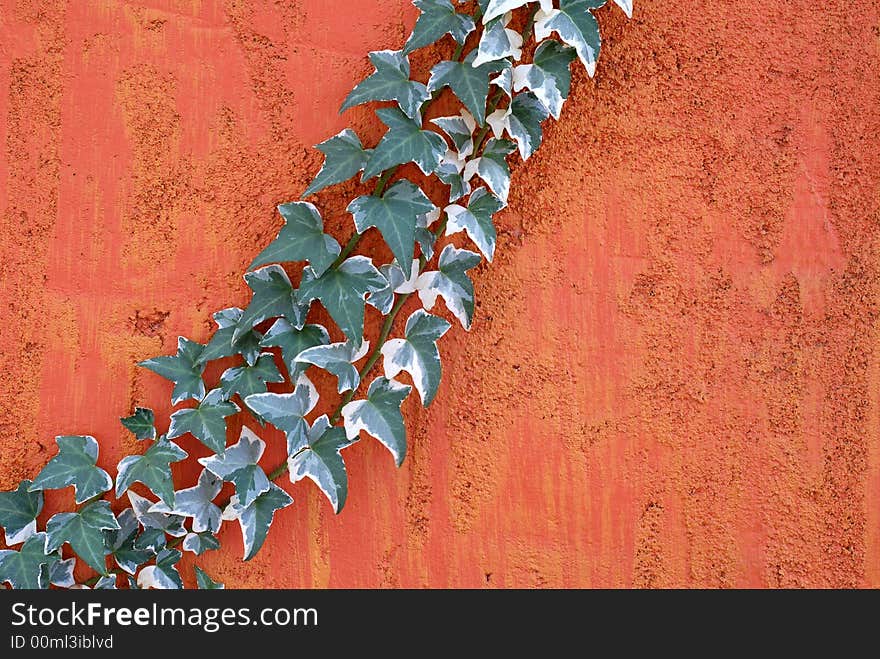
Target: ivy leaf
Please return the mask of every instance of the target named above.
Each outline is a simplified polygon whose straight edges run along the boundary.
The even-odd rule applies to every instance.
[[[261,345],[265,347],[277,347],[281,349],[283,361],[288,370],[290,380],[295,382],[308,366],[295,361],[297,356],[305,350],[316,346],[330,344],[330,338],[326,328],[317,324],[306,325],[301,329],[294,328],[286,319],[278,319],[262,338]]]
[[[201,532],[197,533],[193,532],[187,534],[182,544],[183,550],[194,553],[199,556],[208,551],[215,550],[220,547],[220,542],[211,532]]]
[[[461,158],[465,158],[473,153],[473,136],[476,129],[476,121],[473,116],[467,110],[462,109],[459,116],[438,117],[430,121],[436,125],[448,135]]]
[[[501,17],[487,23],[479,43],[476,56],[473,62],[473,66],[480,66],[487,63],[512,58],[517,62],[522,56],[523,37],[520,33],[507,27],[507,22]]]
[[[457,204],[452,204],[446,207],[445,211],[448,217],[446,232],[447,236],[464,231],[491,263],[493,258],[496,244],[497,235],[493,220],[493,216],[505,206],[495,195],[481,187],[473,192],[469,198],[467,208]]]
[[[270,353],[263,353],[253,366],[243,366],[230,368],[222,374],[220,383],[224,395],[227,399],[238,393],[242,399],[250,395],[267,391],[267,382],[277,383],[284,382],[284,378],[279,371],[275,363],[274,356]]]
[[[44,501],[42,491],[30,491],[31,480],[22,480],[15,491],[0,492],[0,525],[4,528],[7,547],[21,543],[36,533],[36,519],[42,510]]]
[[[498,17],[503,16],[507,13],[528,4],[532,0],[490,0],[483,16],[483,23],[485,24]],[[549,11],[553,8],[553,4],[552,0],[540,0],[540,7],[545,11]]]
[[[385,287],[378,291],[374,292],[367,298],[366,302],[377,309],[383,316],[387,316],[393,308],[395,289],[401,285],[406,279],[402,269],[395,261],[391,263],[380,266],[379,270],[386,281]]]
[[[403,53],[407,54],[436,42],[447,33],[452,35],[458,44],[463,44],[468,36],[475,28],[473,18],[467,15],[457,13],[450,0],[414,0],[413,4],[421,11],[412,33],[404,47]]]
[[[392,379],[403,370],[409,371],[424,406],[428,406],[436,395],[441,377],[441,365],[439,352],[435,343],[452,327],[447,321],[419,309],[410,316],[406,323],[404,339],[397,338],[387,341],[382,350],[384,371],[387,378]]]
[[[70,588],[75,585],[74,570],[77,558],[73,557],[68,559],[55,561],[49,567],[49,580],[51,584],[61,588]]]
[[[233,333],[233,341],[237,342],[247,332],[262,321],[276,317],[284,317],[296,327],[303,327],[308,307],[302,307],[297,301],[293,287],[284,269],[277,265],[270,265],[245,275],[245,281],[254,293],[250,304],[243,314]]]
[[[481,156],[470,161],[466,165],[463,178],[468,181],[475,175],[479,175],[487,184],[494,194],[506,204],[508,198],[510,186],[510,170],[506,158],[516,149],[516,145],[508,140],[498,139],[489,139],[484,148]]]
[[[599,24],[590,10],[603,6],[607,0],[560,0],[558,9],[542,10],[536,15],[534,29],[535,39],[541,41],[549,36],[555,31],[564,42],[575,49],[579,58],[584,65],[590,77],[594,76],[601,43]]]
[[[220,389],[215,389],[208,393],[202,402],[195,408],[180,410],[171,415],[168,439],[174,439],[189,432],[207,447],[216,453],[223,453],[226,447],[226,434],[227,426],[225,418],[239,412],[240,408],[235,404],[224,399],[224,392]]]
[[[183,584],[179,572],[175,566],[180,560],[182,555],[180,551],[169,549],[164,549],[158,552],[155,565],[148,566],[142,569],[137,578],[137,584],[142,589],[183,589]]]
[[[357,388],[360,382],[358,370],[353,364],[359,360],[367,354],[370,345],[368,341],[363,341],[359,348],[350,342],[336,343],[314,347],[304,351],[295,359],[298,363],[315,365],[327,371],[338,378],[338,393]]]
[[[513,70],[513,87],[514,91],[531,90],[555,119],[559,119],[564,101],[569,96],[571,80],[570,62],[577,56],[574,49],[563,45],[553,39],[542,42],[535,53],[532,64],[518,65]]]
[[[417,282],[419,296],[425,309],[432,310],[438,296],[442,296],[447,307],[460,322],[465,329],[470,329],[474,311],[474,292],[473,285],[466,272],[480,264],[480,255],[467,250],[460,250],[449,244],[444,249],[439,258],[438,270],[422,273]]]
[[[146,368],[175,383],[172,395],[172,405],[190,398],[200,400],[204,397],[206,389],[201,376],[205,366],[197,362],[204,348],[202,344],[180,337],[178,341],[178,350],[176,356],[160,356],[140,362],[139,365]]]
[[[171,514],[178,516],[192,518],[192,532],[199,533],[210,531],[217,534],[221,524],[221,509],[212,502],[221,491],[223,480],[221,476],[216,475],[207,469],[203,469],[196,486],[175,492],[175,506],[171,508],[161,501],[151,506],[150,511]],[[228,447],[227,453],[234,447]]]
[[[138,440],[151,439],[155,439],[156,433],[154,413],[151,409],[136,407],[133,415],[120,419],[123,426],[133,433]]]
[[[107,574],[105,557],[108,553],[104,539],[104,530],[119,530],[119,525],[107,501],[101,500],[92,503],[75,513],[59,513],[50,518],[47,524],[47,535],[46,550],[50,552],[57,550],[63,543],[68,543],[77,555],[96,571],[102,574]]]
[[[632,0],[614,0],[615,4],[619,7],[624,11],[628,18],[632,19],[633,5]]]
[[[149,447],[143,455],[128,456],[122,459],[117,467],[116,492],[117,498],[126,491],[136,482],[141,482],[149,488],[171,507],[174,507],[174,491],[170,468],[170,463],[185,459],[189,455],[182,449],[162,435],[159,440]]]
[[[146,528],[137,537],[133,545],[134,549],[141,551],[146,551],[153,555],[166,547],[167,541],[165,533],[161,529],[153,528]]]
[[[76,493],[75,499],[77,504],[81,503],[112,488],[113,482],[107,472],[96,466],[99,449],[97,441],[92,436],[60,436],[55,438],[60,451],[41,471],[28,488],[30,492],[49,489],[60,489],[73,485]]]
[[[306,202],[293,202],[278,206],[279,211],[286,222],[276,239],[265,248],[250,265],[249,270],[265,264],[298,261],[307,261],[317,273],[323,273],[335,260],[342,250],[339,243],[323,231],[323,220],[318,210],[313,204]]]
[[[260,353],[260,345],[261,335],[252,329],[245,327],[236,340],[232,341],[244,312],[241,308],[233,307],[214,313],[213,317],[218,326],[218,328],[196,361],[196,365],[203,365],[210,361],[239,354],[243,356],[247,364],[253,364]]]
[[[117,590],[117,580],[115,575],[108,575],[100,578],[95,584],[93,588],[95,590]]]
[[[488,121],[492,127],[495,137],[500,138],[505,130],[513,137],[519,147],[521,157],[526,160],[537,150],[541,143],[543,136],[542,123],[549,116],[549,112],[541,101],[531,92],[517,94],[512,100],[508,108],[504,110],[497,110],[489,116]]]
[[[441,136],[431,130],[422,130],[421,124],[409,118],[401,111],[394,107],[377,109],[376,113],[379,118],[389,129],[377,145],[365,167],[363,179],[368,180],[379,173],[398,165],[415,162],[424,174],[429,175],[436,170],[446,149],[446,143]]]
[[[106,543],[114,560],[119,567],[126,572],[133,575],[141,565],[151,558],[152,552],[133,548],[140,528],[134,512],[131,508],[127,508],[121,512],[117,518],[120,529],[105,532]]]
[[[399,263],[408,264],[413,260],[416,227],[419,216],[427,213],[436,208],[419,187],[407,180],[401,180],[389,187],[381,197],[370,195],[358,197],[349,204],[347,211],[353,215],[357,232],[362,233],[372,227],[377,227]]]
[[[512,97],[513,91],[513,82],[512,67],[509,62],[505,61],[505,66],[498,75],[490,80],[491,84],[496,86],[509,97]]]
[[[369,58],[376,71],[355,87],[345,100],[341,108],[341,112],[358,105],[373,101],[397,101],[401,109],[410,119],[421,121],[420,107],[430,96],[424,84],[410,79],[410,62],[402,51],[384,50],[369,53]]]
[[[212,580],[202,569],[197,566],[194,567],[198,589],[203,589],[207,590],[214,589],[223,589],[225,588],[224,584]]]
[[[264,543],[276,511],[284,508],[293,503],[293,499],[282,489],[273,483],[270,484],[269,490],[260,495],[248,506],[241,506],[234,496],[230,505],[231,513],[225,512],[224,517],[230,519],[237,519],[241,527],[244,547],[244,560],[248,561],[254,557]]]
[[[365,310],[365,298],[367,294],[384,288],[384,279],[368,257],[355,256],[349,258],[338,267],[329,270],[319,277],[310,267],[305,268],[298,295],[303,302],[309,303],[313,300],[319,300],[340,328],[352,342],[359,345],[362,341]]]
[[[354,176],[363,169],[371,151],[365,149],[356,133],[350,129],[346,129],[335,136],[314,147],[325,155],[325,159],[321,169],[307,189],[303,192],[302,197],[307,197],[333,185],[346,181]]]
[[[259,496],[267,491],[270,483],[265,473],[258,463],[265,449],[265,443],[249,429],[244,427],[237,443],[227,448],[224,454],[199,459],[199,463],[217,477],[234,483],[238,499],[242,506],[248,506]]]
[[[354,443],[348,439],[344,429],[340,427],[331,427],[327,416],[323,415],[317,419],[310,429],[307,436],[294,446],[288,461],[291,482],[295,483],[304,478],[309,478],[314,482],[329,500],[334,510],[338,514],[344,506],[347,497],[348,481],[346,469],[340,451]]]
[[[313,384],[305,375],[301,375],[298,379],[293,393],[284,394],[268,393],[249,396],[245,401],[247,406],[278,429],[286,433],[288,445],[288,455],[293,451],[292,446],[300,443],[301,439],[307,437],[308,425],[304,418],[316,406],[320,396]]]
[[[490,74],[499,72],[504,66],[498,62],[491,62],[479,64],[474,63],[475,53],[471,52],[463,62],[451,61],[441,61],[432,68],[428,86],[429,92],[434,92],[448,85],[474,117],[477,124],[481,125],[485,123],[486,107],[490,84],[489,79]]]
[[[403,401],[411,391],[411,387],[383,377],[379,377],[372,381],[365,400],[352,401],[343,407],[341,411],[347,436],[351,440],[356,440],[361,430],[365,431],[384,445],[391,453],[398,468],[402,463],[406,453],[406,431],[400,407]]]
[[[45,589],[49,587],[49,567],[58,560],[58,556],[53,554],[49,555],[46,551],[47,537],[45,533],[40,532],[28,538],[19,550],[0,550],[0,583],[7,582],[15,589]]]
[[[155,510],[156,504],[132,491],[127,493],[134,514],[140,525],[147,529],[155,529],[175,537],[185,536],[187,532],[183,525],[184,517],[180,515],[171,515],[166,512]]]
[[[465,181],[462,175],[462,170],[452,163],[446,160],[444,160],[436,172],[437,177],[446,185],[450,187],[450,193],[449,201],[453,202],[469,194],[471,189],[469,182]]]

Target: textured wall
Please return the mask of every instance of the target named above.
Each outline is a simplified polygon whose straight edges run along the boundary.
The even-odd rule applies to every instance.
[[[816,3],[771,0],[718,3],[640,1],[630,24],[617,9],[600,12],[607,40],[595,81],[578,71],[571,100],[538,156],[516,167],[510,208],[499,217],[499,257],[476,273],[478,316],[469,335],[457,327],[443,340],[444,385],[429,412],[407,403],[412,453],[400,471],[377,443],[368,440],[348,451],[352,486],[348,506],[338,518],[311,484],[288,487],[297,502],[281,514],[261,555],[242,565],[238,529],[224,530],[224,549],[201,560],[211,575],[234,587],[511,586],[879,586],[880,573],[880,362],[876,353],[880,184],[880,9],[874,0]],[[54,451],[54,434],[92,433],[103,444],[102,465],[110,468],[137,444],[116,421],[136,402],[150,404],[167,420],[169,384],[133,363],[173,349],[179,333],[205,341],[214,309],[247,302],[241,273],[281,223],[273,206],[295,198],[321,163],[309,147],[351,123],[370,141],[381,131],[365,111],[334,112],[347,90],[368,70],[367,51],[400,46],[415,16],[408,0],[346,0],[344,9],[323,0],[0,0],[0,301],[0,489],[34,475]],[[351,225],[342,205],[358,191],[353,184],[321,195],[329,227],[344,240]],[[72,500],[65,491],[50,497],[50,508]],[[204,454],[195,441],[183,441],[193,455]]]

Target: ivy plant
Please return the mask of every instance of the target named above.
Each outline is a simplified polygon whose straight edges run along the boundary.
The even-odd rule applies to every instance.
[[[89,436],[58,436],[58,452],[37,475],[0,496],[0,520],[7,548],[0,551],[0,580],[15,588],[180,588],[185,584],[178,568],[183,552],[199,555],[218,548],[223,522],[239,523],[246,561],[254,557],[265,542],[275,516],[294,502],[282,485],[312,480],[338,514],[350,493],[345,453],[362,438],[372,438],[385,447],[400,467],[408,450],[402,405],[414,390],[425,407],[438,395],[442,374],[439,342],[452,325],[437,313],[441,299],[449,315],[469,330],[476,311],[471,271],[494,256],[498,237],[492,218],[506,206],[510,190],[510,158],[515,152],[525,161],[540,147],[547,118],[558,119],[571,88],[571,65],[577,60],[593,76],[602,41],[594,12],[607,0],[482,0],[465,4],[444,0],[413,0],[420,14],[402,49],[369,53],[373,70],[345,99],[341,110],[366,104],[382,103],[374,112],[388,131],[371,146],[349,128],[317,146],[325,162],[300,199],[277,207],[283,222],[275,239],[255,256],[244,279],[253,294],[246,308],[231,307],[214,313],[217,329],[201,342],[180,336],[176,354],[148,359],[139,365],[170,381],[175,411],[161,434],[153,411],[140,406],[121,421],[143,448],[117,463],[114,479],[101,465],[99,441]],[[348,203],[354,231],[344,245],[327,233],[314,194],[359,176],[364,183],[375,179],[371,192]],[[278,465],[265,465],[266,441],[247,425],[231,443],[227,427],[239,415],[261,428],[271,424],[286,436],[286,458]],[[197,460],[203,468],[196,485],[178,487],[171,466],[190,457],[174,440],[187,436],[195,437],[211,454]],[[414,51],[448,40],[450,56],[431,67],[426,83],[413,79],[409,58]],[[42,519],[44,491],[73,488],[77,509]],[[321,369],[334,377],[336,404],[329,415],[314,416],[320,395],[312,380]],[[375,232],[383,239],[393,259],[385,264],[357,250],[364,235]],[[442,95],[458,99],[459,114],[423,120],[428,106]],[[365,305],[372,305],[384,318],[377,336],[365,336]],[[423,187],[426,176],[437,180],[447,192],[446,202],[438,207]],[[210,386],[205,380],[206,367],[218,359],[236,360]],[[198,566],[191,578],[199,588],[223,588]],[[435,249],[439,240],[459,234],[471,241],[474,251],[447,243]],[[95,573],[83,583],[74,583],[74,567],[79,560]],[[318,307],[325,309],[336,329],[316,323]],[[401,325],[397,320],[411,299],[418,303]],[[632,0],[613,0],[631,17]]]

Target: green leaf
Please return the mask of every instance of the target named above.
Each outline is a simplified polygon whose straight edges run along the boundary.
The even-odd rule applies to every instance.
[[[197,484],[193,487],[175,491],[175,504],[173,508],[160,501],[150,508],[150,512],[160,512],[193,519],[192,526],[192,531],[196,533],[207,531],[218,533],[221,523],[221,509],[212,502],[221,491],[223,479],[205,468],[201,473]],[[232,449],[228,447],[227,454]]]
[[[491,21],[487,24],[481,37],[473,64],[475,66],[480,66],[490,62],[496,62],[512,58],[517,61],[521,58],[522,54],[523,37],[520,33],[507,27],[503,17]]]
[[[195,565],[194,567],[198,589],[204,589],[208,590],[213,589],[223,589],[225,588],[224,584],[212,580],[202,569]]]
[[[381,197],[370,195],[358,197],[349,204],[347,211],[353,215],[357,232],[362,233],[375,226],[380,232],[397,260],[401,264],[408,264],[413,260],[416,227],[419,216],[428,213],[436,208],[419,187],[407,180],[401,180],[389,187]]]
[[[483,24],[487,23],[496,18],[503,16],[507,13],[529,4],[531,0],[489,0],[483,16]],[[545,11],[549,11],[553,8],[553,4],[552,0],[540,0],[540,8]]]
[[[243,314],[233,334],[233,341],[237,341],[248,331],[261,322],[270,318],[283,317],[297,327],[303,327],[308,309],[301,306],[298,302],[292,285],[284,269],[277,265],[271,265],[244,275],[245,281],[254,293],[250,304]]]
[[[275,363],[274,355],[264,352],[253,366],[243,366],[230,368],[222,374],[220,383],[224,395],[227,399],[238,393],[242,399],[250,395],[267,391],[267,382],[278,383],[283,382],[284,378],[279,371]]]
[[[543,138],[542,123],[550,115],[542,102],[531,92],[516,94],[506,110],[496,110],[488,119],[496,138],[500,138],[505,130],[513,137],[519,147],[521,157],[526,161],[539,147]]]
[[[174,491],[170,468],[170,464],[185,459],[188,455],[183,449],[169,441],[166,436],[161,436],[143,455],[129,456],[122,459],[118,466],[115,492],[117,497],[128,490],[135,482],[141,482],[149,488],[171,507],[174,507]]]
[[[180,551],[169,549],[163,549],[158,552],[155,565],[148,566],[142,569],[138,576],[137,582],[139,587],[143,589],[183,589],[182,580],[176,566],[182,555]]]
[[[420,308],[410,316],[406,324],[404,339],[391,339],[382,347],[384,373],[387,378],[392,379],[403,370],[409,372],[425,408],[429,405],[435,396],[441,380],[441,365],[439,352],[435,342],[452,327],[446,320],[429,314]]]
[[[366,399],[353,401],[344,406],[341,411],[347,436],[351,440],[356,440],[361,430],[365,431],[384,445],[391,453],[398,468],[402,463],[406,454],[406,431],[400,407],[403,401],[411,391],[411,387],[380,376],[371,382]]]
[[[513,88],[516,92],[527,88],[532,91],[554,118],[559,119],[564,101],[569,96],[571,80],[570,64],[577,55],[575,50],[554,40],[547,40],[542,43],[535,52],[532,64],[520,65],[513,70]]]
[[[415,162],[424,174],[429,175],[436,170],[447,148],[445,140],[435,132],[428,130],[422,130],[420,123],[415,122],[398,109],[392,108],[379,108],[376,113],[379,118],[389,129],[373,151],[364,171],[363,179],[368,180],[374,176],[397,165]]]
[[[473,153],[474,144],[473,139],[476,128],[476,121],[473,116],[467,110],[462,109],[459,116],[438,117],[430,121],[436,125],[444,131],[450,138],[459,156],[465,158]]]
[[[218,328],[196,361],[196,365],[201,366],[210,361],[239,354],[243,356],[247,364],[254,364],[260,353],[260,342],[262,335],[251,328],[244,327],[236,340],[232,341],[244,311],[239,308],[233,307],[214,313],[213,317],[218,326]]]
[[[178,341],[178,351],[176,356],[161,356],[143,361],[138,364],[175,383],[172,395],[172,405],[190,398],[201,400],[205,394],[205,386],[201,376],[204,370],[204,365],[197,362],[204,348],[202,344],[180,337]]]
[[[104,530],[119,530],[120,527],[107,501],[101,500],[92,503],[75,513],[59,513],[50,518],[47,524],[47,551],[54,551],[67,542],[77,555],[96,571],[102,574],[108,574],[105,557],[109,552],[105,543]]]
[[[384,279],[368,257],[356,256],[347,259],[337,268],[332,268],[319,277],[309,266],[304,271],[298,295],[301,301],[308,303],[315,299],[319,300],[340,328],[352,342],[358,345],[362,342],[365,310],[365,298],[367,294],[384,288],[385,283]]]
[[[381,290],[374,292],[367,298],[366,302],[377,309],[383,316],[387,316],[393,307],[396,289],[406,281],[403,271],[395,261],[391,263],[380,266],[379,270],[386,281],[386,285]]]
[[[356,389],[360,381],[358,370],[353,364],[366,355],[369,349],[369,341],[364,341],[359,348],[350,342],[344,342],[314,347],[302,352],[297,358],[297,362],[314,365],[327,371],[337,377],[339,394],[351,389]]]
[[[224,454],[199,459],[199,463],[217,477],[234,483],[238,499],[242,506],[248,506],[260,495],[269,489],[269,481],[266,475],[258,463],[265,449],[265,443],[245,426],[237,443],[227,448]]]
[[[449,244],[444,249],[439,258],[438,270],[422,273],[417,282],[419,296],[425,309],[432,310],[438,296],[443,297],[447,307],[460,322],[465,329],[470,329],[474,311],[474,292],[473,285],[466,272],[480,264],[480,255],[467,250],[460,250]]]
[[[404,46],[403,53],[408,54],[416,50],[432,44],[448,33],[460,44],[464,43],[468,35],[476,28],[471,16],[457,13],[450,0],[414,0],[413,4],[421,11],[412,33]]]
[[[77,504],[82,503],[95,496],[111,489],[113,482],[107,472],[96,466],[99,449],[97,441],[92,436],[60,436],[55,438],[59,449],[58,454],[44,467],[29,487],[29,491],[52,489],[61,489],[72,485],[75,489],[75,499]]]
[[[139,524],[147,530],[154,529],[176,537],[183,537],[187,532],[183,525],[184,517],[179,515],[173,515],[155,510],[156,503],[129,490],[127,495],[131,504],[133,512]]]
[[[30,491],[31,480],[22,480],[15,491],[0,492],[0,525],[4,528],[7,547],[24,541],[36,532],[36,519],[42,510],[44,501],[42,491]]]
[[[493,216],[505,206],[495,195],[481,187],[474,191],[469,198],[467,208],[457,204],[448,205],[445,211],[448,217],[446,228],[446,236],[464,231],[491,263],[494,256],[497,235],[493,220]]]
[[[134,543],[134,549],[144,551],[148,551],[152,556],[166,547],[167,541],[166,535],[161,529],[153,528],[146,528],[143,532],[139,534]]]
[[[56,561],[49,566],[49,578],[51,585],[63,588],[70,588],[75,585],[74,571],[76,564],[76,558],[73,557],[68,559]]]
[[[344,429],[340,427],[331,427],[326,415],[318,418],[310,429],[307,436],[294,446],[288,464],[291,482],[295,483],[304,478],[309,478],[315,483],[328,499],[337,515],[341,511],[347,498],[348,482],[346,469],[340,451],[354,443],[348,439]]]
[[[253,558],[262,546],[266,538],[276,511],[284,508],[293,503],[293,499],[282,489],[271,482],[269,490],[259,496],[248,506],[243,506],[237,502],[235,496],[230,504],[231,511],[224,512],[224,519],[237,519],[241,527],[244,547],[244,560],[247,561]]]
[[[112,575],[103,576],[96,582],[93,588],[95,590],[117,590],[117,580],[116,575]]]
[[[564,42],[575,49],[579,58],[584,65],[590,77],[594,75],[601,44],[601,40],[598,22],[590,10],[603,6],[607,0],[559,0],[559,9],[554,9],[541,13],[536,19],[534,30],[536,40],[541,41],[547,38],[555,31]]]
[[[509,97],[512,97],[513,91],[513,68],[509,61],[505,60],[503,63],[503,68],[498,75],[491,79],[490,83],[496,86]]]
[[[400,51],[385,50],[369,53],[369,58],[376,71],[355,87],[345,100],[340,111],[344,111],[354,106],[373,101],[397,101],[402,111],[413,120],[421,121],[420,107],[430,96],[424,84],[410,79],[410,64],[408,58]]]
[[[453,202],[469,194],[471,190],[470,183],[464,180],[461,170],[457,168],[454,164],[447,162],[442,162],[436,173],[437,177],[446,185],[450,187],[450,192],[449,201]]]
[[[134,512],[131,508],[127,508],[118,515],[117,520],[120,528],[116,530],[105,531],[106,544],[112,557],[120,568],[130,574],[135,574],[138,568],[149,560],[154,554],[150,551],[133,548],[140,528]]]
[[[298,379],[293,393],[284,394],[268,393],[249,396],[245,401],[247,406],[278,429],[287,434],[288,448],[288,455],[292,452],[292,446],[299,443],[307,435],[308,427],[305,417],[317,405],[319,398],[318,392],[310,380],[305,375],[301,375]]]
[[[133,415],[120,419],[123,426],[133,433],[138,440],[151,439],[155,439],[156,433],[154,413],[151,409],[136,407]]]
[[[265,248],[250,265],[249,270],[265,264],[299,261],[307,261],[317,273],[323,273],[335,260],[341,251],[339,243],[323,231],[323,221],[318,210],[313,204],[305,202],[293,202],[278,206],[278,210],[286,222],[276,239]]]
[[[225,418],[239,412],[240,408],[235,404],[224,399],[223,391],[219,389],[214,389],[206,395],[205,399],[195,408],[180,410],[171,415],[168,439],[172,439],[190,433],[215,453],[222,453],[226,447],[226,433],[227,427]]]
[[[492,191],[503,203],[507,203],[510,186],[510,170],[506,158],[516,149],[516,145],[508,140],[498,139],[489,139],[484,148],[481,156],[468,162],[465,168],[463,178],[468,181],[475,175],[479,175],[487,184]]]
[[[183,550],[194,553],[199,556],[208,551],[215,550],[220,547],[220,542],[211,532],[201,532],[197,533],[193,532],[187,534],[182,544]]]
[[[346,129],[338,134],[315,147],[325,155],[324,164],[309,187],[303,192],[302,198],[316,193],[330,186],[349,180],[364,168],[371,152],[365,149],[356,133],[350,129]]]
[[[47,589],[50,583],[49,570],[50,566],[59,560],[57,554],[47,554],[46,549],[47,537],[45,533],[40,532],[29,537],[18,551],[12,550],[0,550],[0,583],[7,582],[15,589]]]
[[[473,116],[479,125],[485,124],[486,106],[490,85],[489,80],[490,74],[499,72],[503,66],[500,62],[491,62],[479,65],[473,65],[475,53],[471,52],[463,62],[451,61],[441,61],[432,68],[428,86],[429,91],[434,92],[448,85]]]
[[[305,350],[320,345],[330,344],[330,338],[326,328],[317,324],[306,325],[301,329],[294,328],[286,319],[280,319],[275,322],[262,339],[261,345],[265,347],[277,347],[281,349],[283,361],[288,370],[290,380],[294,382],[305,372],[308,366],[304,364],[296,362],[296,357]]]

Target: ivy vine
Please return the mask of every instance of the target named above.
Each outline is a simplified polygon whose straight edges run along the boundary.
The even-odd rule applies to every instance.
[[[203,553],[221,546],[216,535],[225,520],[240,524],[246,561],[261,549],[276,513],[294,501],[275,481],[312,479],[337,514],[347,501],[348,481],[343,452],[365,435],[386,447],[399,467],[408,447],[401,405],[414,388],[394,378],[407,371],[423,406],[435,399],[442,376],[438,342],[452,325],[431,312],[439,299],[466,330],[474,317],[474,288],[468,274],[483,258],[492,262],[497,239],[492,217],[506,206],[510,188],[509,156],[515,152],[527,160],[542,142],[542,122],[558,117],[571,88],[570,64],[577,58],[592,77],[600,49],[600,29],[593,12],[607,0],[478,0],[470,15],[448,0],[413,0],[421,15],[402,49],[369,53],[375,71],[352,90],[341,109],[377,102],[392,102],[375,111],[388,132],[370,149],[350,128],[316,146],[326,160],[302,198],[360,175],[362,182],[377,179],[372,194],[353,199],[348,207],[355,229],[344,246],[325,232],[320,209],[305,200],[279,206],[284,225],[275,240],[257,255],[244,278],[253,295],[247,309],[229,308],[214,313],[217,329],[206,345],[181,337],[175,355],[155,357],[139,364],[173,383],[172,403],[196,402],[172,413],[166,434],[158,434],[154,412],[139,407],[121,423],[146,445],[144,452],[121,459],[115,480],[98,465],[99,444],[92,436],[58,436],[58,452],[33,480],[22,481],[14,491],[0,492],[0,520],[8,549],[0,551],[0,580],[18,588],[183,588],[177,566],[184,552]],[[267,471],[261,463],[266,443],[246,426],[235,444],[227,445],[227,420],[244,413],[285,433],[288,459]],[[187,453],[172,440],[190,434],[213,453],[198,460],[203,469],[195,487],[176,490],[169,465],[187,459]],[[448,36],[458,44],[451,59],[433,65],[427,84],[411,79],[409,55]],[[340,400],[331,414],[313,418],[320,396],[308,374],[318,368],[334,375]],[[399,176],[402,166],[412,163],[448,188],[448,204],[438,208],[414,181]],[[38,531],[45,490],[74,487],[77,510],[56,514]],[[382,236],[394,259],[377,267],[370,256],[355,253],[362,236],[373,228]],[[447,87],[461,103],[460,114],[424,121],[425,110]],[[241,363],[226,370],[209,391],[202,374],[210,361],[237,356]],[[334,344],[327,329],[308,320],[318,302],[347,339]],[[385,317],[378,335],[371,341],[364,336],[365,305],[369,303]],[[465,233],[477,251],[437,245],[442,237]],[[408,317],[398,337],[397,316],[414,294],[422,305]],[[77,559],[91,567],[97,575],[79,585],[73,578]],[[222,587],[196,566],[198,588]],[[525,43],[533,38],[537,45],[529,63],[521,63]],[[231,483],[235,493],[228,501],[218,501],[224,481]],[[154,495],[149,499],[130,489],[139,482]],[[268,392],[268,383],[286,384],[287,393]],[[630,17],[632,0],[613,0]],[[295,264],[304,264],[295,280],[288,274]],[[381,358],[382,374],[371,378]],[[63,559],[64,544],[74,555]]]

